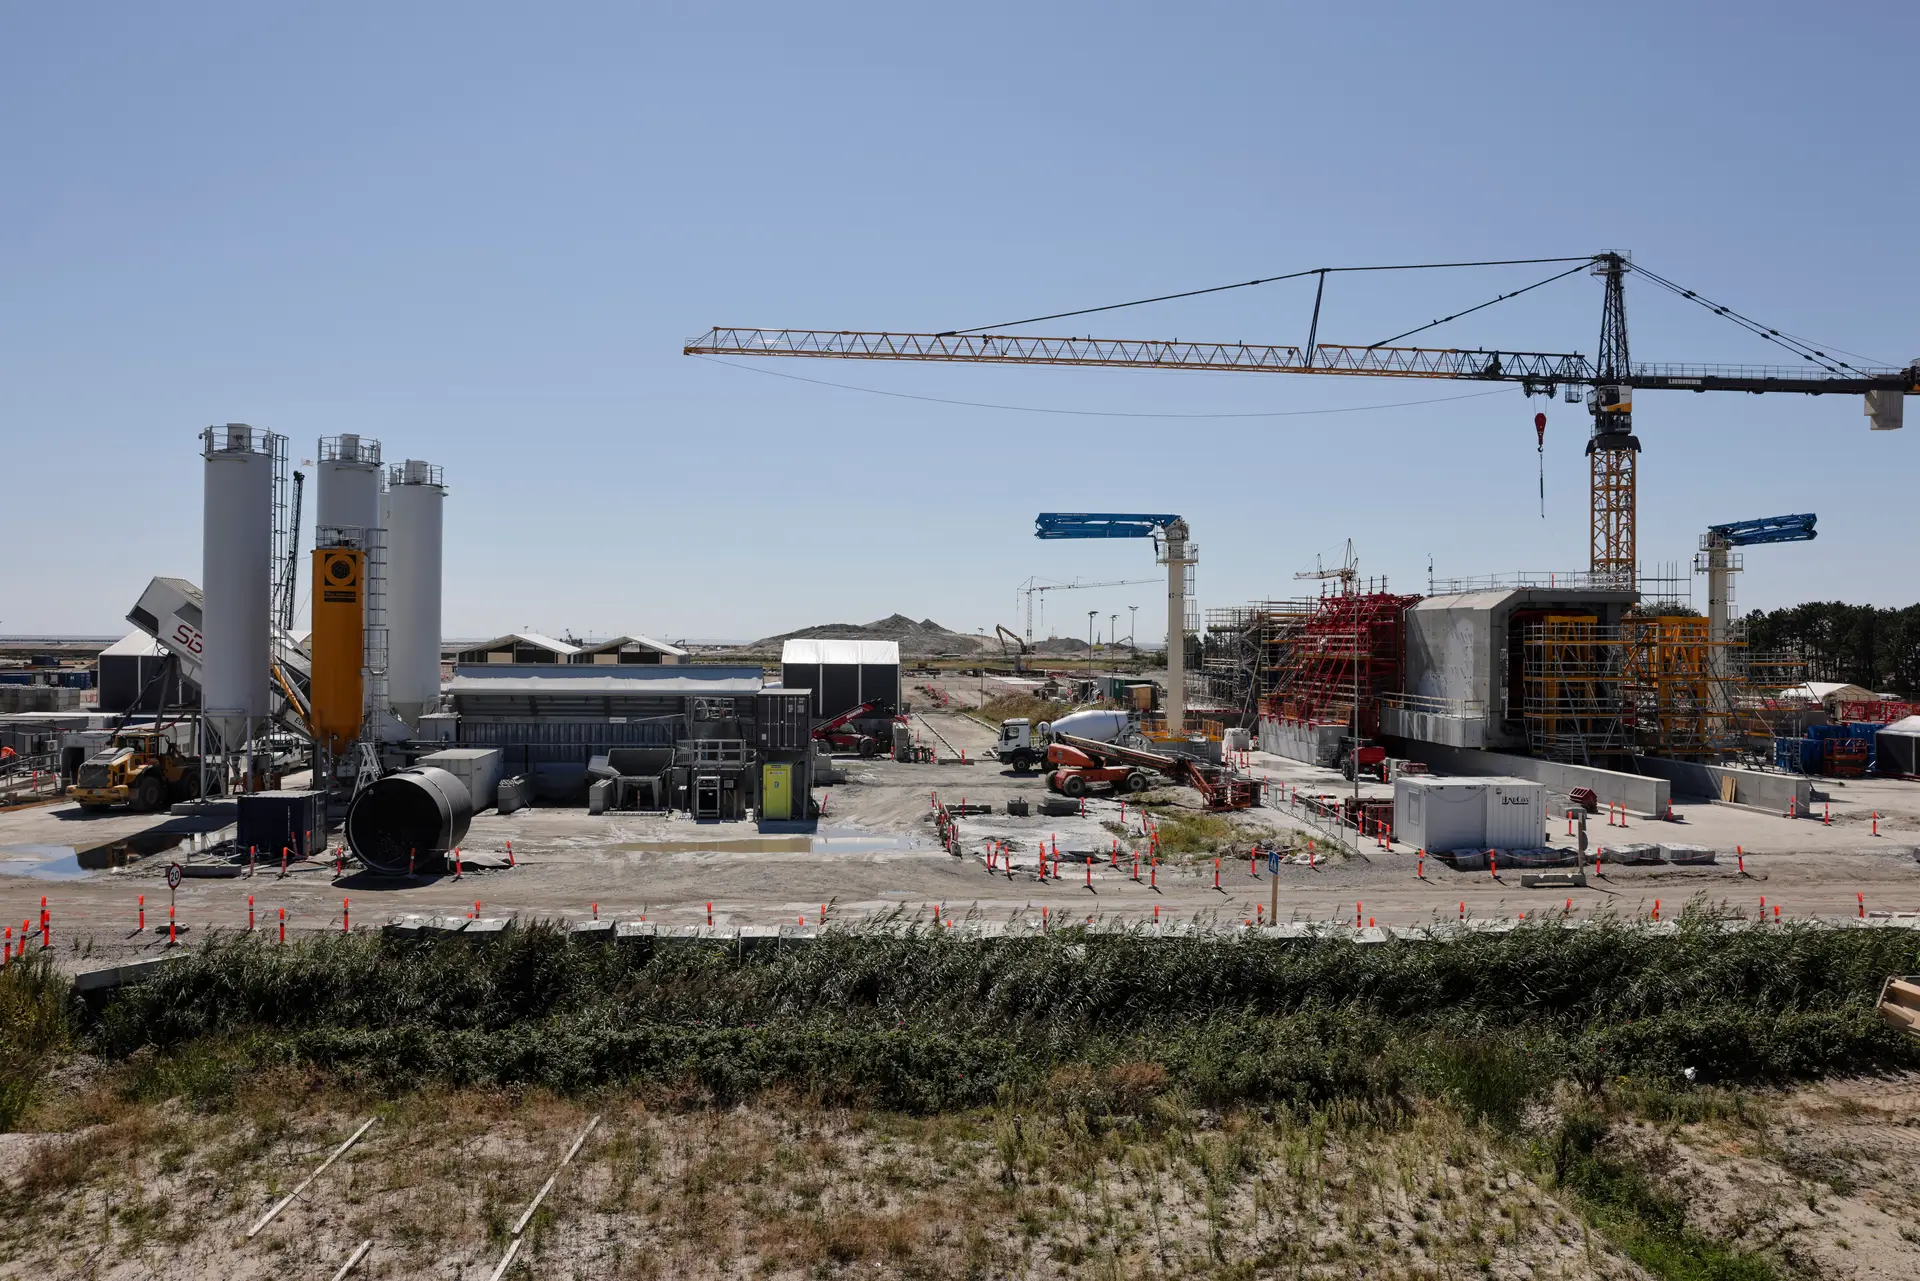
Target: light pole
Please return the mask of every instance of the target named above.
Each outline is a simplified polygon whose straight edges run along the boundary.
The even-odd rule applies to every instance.
[[[1109,613],[1110,622],[1108,641],[1109,656],[1117,645],[1117,613]]]
[[[1135,625],[1137,621],[1137,605],[1129,605],[1130,617],[1130,625],[1129,640],[1133,658],[1137,661],[1137,643],[1135,639]]]
[[[1097,610],[1089,610],[1088,614],[1089,622],[1088,645],[1088,669],[1091,673],[1093,666],[1093,633],[1094,621],[1097,616]]]

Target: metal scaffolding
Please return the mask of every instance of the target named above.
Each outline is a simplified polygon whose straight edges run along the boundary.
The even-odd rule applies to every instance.
[[[1539,756],[1585,764],[1632,751],[1633,741],[1623,713],[1628,709],[1622,688],[1624,650],[1618,628],[1602,626],[1594,615],[1550,615],[1524,629],[1522,637],[1522,714],[1531,751]]]
[[[1251,724],[1263,700],[1278,688],[1291,663],[1296,640],[1315,606],[1312,599],[1259,601],[1245,606],[1209,609],[1205,617],[1209,643],[1202,660],[1200,676],[1207,701],[1214,706],[1233,709]]]
[[[1404,612],[1421,597],[1377,591],[1331,593],[1312,601],[1312,612],[1292,631],[1285,660],[1276,670],[1273,691],[1262,699],[1261,715],[1287,721],[1321,724],[1352,724],[1356,698],[1359,704],[1358,731],[1363,737],[1379,733],[1379,697],[1399,691],[1404,681]]]

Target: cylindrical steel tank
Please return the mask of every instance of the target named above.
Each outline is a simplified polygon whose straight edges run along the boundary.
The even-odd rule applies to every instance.
[[[365,553],[355,546],[317,547],[312,554],[311,671],[311,726],[330,753],[342,754],[360,734],[364,709],[363,663],[364,653]]]
[[[337,437],[320,439],[316,478],[317,494],[315,509],[316,546],[329,546],[328,529],[365,530],[381,526],[380,442],[352,434],[343,434]]]
[[[407,460],[403,466],[391,468],[386,496],[387,574],[385,587],[388,636],[387,682],[390,707],[410,727],[438,704],[440,681],[443,504],[446,492],[439,468],[421,460]]]
[[[419,766],[382,777],[360,791],[349,809],[345,830],[349,847],[372,872],[402,876],[412,870],[438,869],[468,831],[473,811],[472,795],[454,774],[436,767]]]
[[[271,434],[241,423],[209,427],[203,434],[203,656],[202,693],[207,719],[230,751],[243,745],[250,721],[262,721],[272,713],[269,685],[273,522],[273,454]]]

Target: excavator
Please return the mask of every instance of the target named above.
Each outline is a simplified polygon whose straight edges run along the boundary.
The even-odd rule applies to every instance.
[[[996,624],[996,631],[1004,656],[1011,656],[1014,674],[1021,675],[1026,673],[1024,658],[1033,651],[1024,639],[1003,625]]]

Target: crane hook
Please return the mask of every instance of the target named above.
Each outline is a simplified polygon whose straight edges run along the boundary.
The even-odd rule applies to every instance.
[[[1534,421],[1537,438],[1537,453],[1539,457],[1540,518],[1545,519],[1544,498],[1544,436],[1547,420],[1546,414],[1542,411],[1535,414]]]

